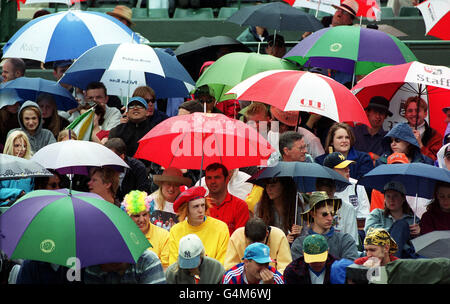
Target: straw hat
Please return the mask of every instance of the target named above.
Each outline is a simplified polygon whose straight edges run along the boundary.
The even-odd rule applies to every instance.
[[[359,7],[358,3],[354,0],[346,0],[338,6],[336,5],[331,5],[336,9],[341,9],[347,12],[355,17],[358,11]]]
[[[126,19],[128,22],[129,20],[130,25],[134,25],[135,24],[131,21],[132,15],[132,11],[129,7],[122,5],[117,5],[114,9],[113,11],[107,12],[106,13],[114,17],[118,17]]]
[[[165,169],[161,175],[154,175],[153,178],[154,183],[161,187],[161,182],[169,182],[178,183],[181,185],[185,185],[189,187],[192,183],[192,181],[190,178],[184,177],[180,169],[174,167],[170,167],[166,169]]]
[[[289,126],[297,126],[298,123],[300,123],[299,116],[300,111],[283,111],[273,106],[271,106],[270,111],[273,117],[282,123]]]

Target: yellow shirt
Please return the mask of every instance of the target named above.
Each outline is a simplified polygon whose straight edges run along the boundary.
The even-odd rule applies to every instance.
[[[250,214],[254,214],[254,210],[255,206],[260,200],[262,196],[264,190],[265,189],[259,186],[255,185],[254,185],[251,191],[247,196],[245,200],[245,201],[248,205],[249,211],[252,213]]]
[[[153,247],[149,247],[148,249],[156,253],[161,261],[163,268],[168,267],[169,263],[169,231],[168,231],[153,224],[149,223],[150,227],[148,231],[145,235],[146,237]]]
[[[170,229],[169,246],[169,266],[178,260],[178,252],[179,242],[182,237],[189,234],[196,234],[201,240],[204,246],[206,255],[219,261],[223,266],[229,239],[229,232],[227,224],[217,219],[207,216],[205,221],[200,226],[192,226],[185,220],[176,224]]]

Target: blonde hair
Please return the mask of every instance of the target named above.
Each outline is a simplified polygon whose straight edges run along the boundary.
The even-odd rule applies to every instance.
[[[177,211],[178,221],[180,222],[184,221],[189,215],[189,207],[188,209],[189,202],[185,203],[184,203],[178,207],[178,213]],[[205,201],[205,215],[209,215],[209,211],[210,205],[209,199],[205,198],[203,198]]]
[[[145,98],[145,95],[149,93],[156,102],[156,96],[154,91],[151,87],[145,86],[139,86],[141,87],[137,87],[134,91],[132,97],[140,97]]]
[[[154,200],[156,204],[156,210],[164,210],[165,206],[165,200],[162,193],[162,187],[160,187],[150,195],[155,198],[154,199]]]
[[[28,137],[25,132],[17,130],[18,131],[13,131],[7,138],[4,148],[3,153],[6,154],[16,156],[13,152],[14,146],[14,141],[17,139],[22,139],[24,142],[26,146],[26,152],[23,158],[28,159],[30,159],[32,155],[30,142],[29,141]]]
[[[248,118],[248,116],[253,115],[259,113],[263,114],[268,117],[270,118],[269,110],[265,104],[258,102],[253,102],[248,106],[246,111],[245,113],[245,117]]]
[[[71,139],[76,140],[78,139],[76,134],[73,130],[65,129],[59,132],[57,136],[57,141],[59,142],[63,140],[64,138],[69,136],[69,131],[70,133]]]

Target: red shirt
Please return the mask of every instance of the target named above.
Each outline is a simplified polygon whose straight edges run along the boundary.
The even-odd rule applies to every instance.
[[[355,264],[362,265],[367,261],[369,257],[367,256],[359,258],[354,261]],[[399,259],[398,257],[391,255],[390,254],[389,258],[391,262]]]
[[[208,210],[210,216],[214,218],[218,219],[224,222],[228,225],[230,235],[238,228],[244,226],[249,218],[249,212],[247,203],[239,198],[227,193],[227,195],[222,203],[217,206],[213,202]],[[209,199],[209,196],[206,198]]]

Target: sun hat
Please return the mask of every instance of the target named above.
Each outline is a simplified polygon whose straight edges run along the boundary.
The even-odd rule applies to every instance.
[[[165,169],[161,175],[154,175],[153,178],[154,183],[161,187],[161,182],[171,182],[178,183],[181,185],[185,185],[189,187],[192,183],[192,179],[183,176],[183,174],[180,169],[174,167],[170,167]]]
[[[387,183],[386,183],[384,187],[383,188],[383,193],[384,193],[389,190],[394,190],[404,195],[406,195],[406,190],[404,186],[401,182],[395,181],[391,181]]]
[[[270,257],[270,248],[266,245],[262,243],[256,242],[247,246],[244,252],[244,256],[243,259],[252,260],[253,260],[257,263],[262,264],[273,262],[273,261]]]
[[[345,156],[342,153],[338,152],[332,152],[326,156],[324,160],[323,165],[329,168],[343,169],[350,165],[351,164],[356,162],[352,160],[346,160]]]
[[[403,153],[395,152],[388,156],[387,160],[387,164],[400,163],[409,163],[409,161],[405,154]]]
[[[136,96],[137,97],[132,97],[129,101],[126,108],[128,112],[128,109],[131,103],[136,102],[140,103],[146,109],[148,109],[148,104],[144,98]]]
[[[107,12],[105,13],[114,17],[115,16],[123,18],[130,22],[131,25],[135,25],[134,24],[131,19],[132,17],[132,9],[124,5],[118,5],[112,10],[114,11]]]
[[[326,192],[324,191],[315,191],[310,194],[311,195],[305,194],[303,194],[303,198],[307,201],[307,205],[305,206],[304,211],[300,214],[304,215],[307,214],[314,209],[315,206],[319,203],[323,201],[327,201],[333,204],[334,213],[335,212],[340,208],[342,204],[342,200],[339,198],[330,198]]]
[[[178,264],[179,268],[184,269],[192,269],[198,267],[200,264],[201,253],[203,252],[204,246],[200,238],[195,234],[188,234],[180,239],[179,243],[178,258]]]
[[[328,244],[326,238],[319,234],[313,234],[306,237],[303,242],[303,249],[304,259],[305,263],[324,262],[328,259]]]
[[[391,236],[388,231],[383,228],[376,228],[370,227],[367,232],[366,236],[364,240],[364,245],[370,245],[383,246],[387,244],[389,244],[390,248],[389,249],[389,253],[390,255],[395,254],[395,253],[398,249],[398,247],[395,241]]]
[[[206,189],[204,187],[200,186],[196,186],[188,189],[184,191],[178,196],[173,205],[173,208],[176,214],[177,213],[180,206],[191,201],[201,198],[204,198],[206,193]]]
[[[379,96],[375,96],[371,98],[369,103],[365,110],[372,109],[376,109],[385,113],[389,116],[391,117],[393,114],[390,110],[389,112],[389,99],[388,101],[385,97]]]
[[[336,9],[341,9],[347,12],[355,17],[358,11],[359,7],[358,3],[354,0],[346,0],[340,5],[331,5]]]
[[[271,105],[270,110],[270,111],[273,117],[282,123],[289,126],[297,126],[301,121],[299,117],[300,112],[298,111],[283,111]]]

